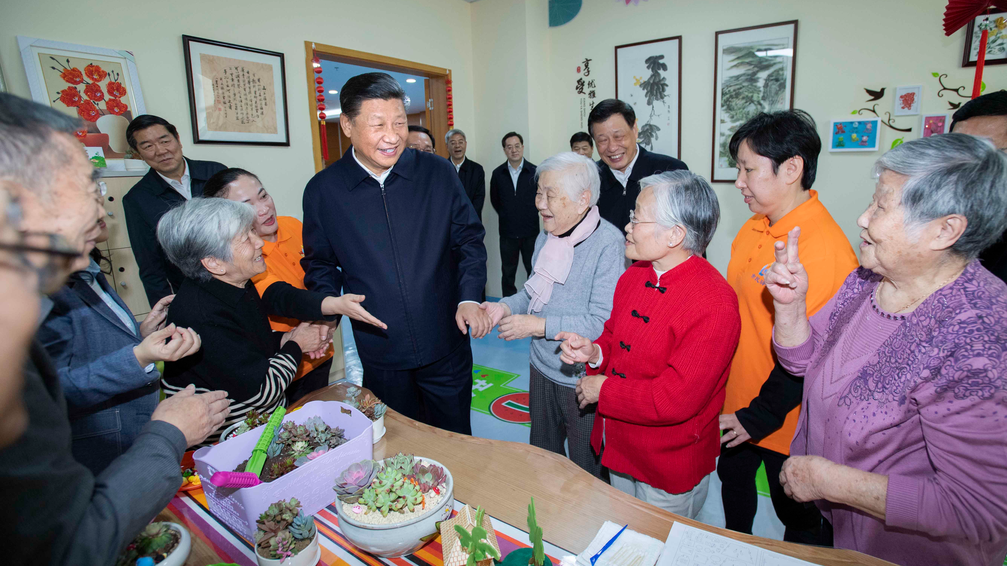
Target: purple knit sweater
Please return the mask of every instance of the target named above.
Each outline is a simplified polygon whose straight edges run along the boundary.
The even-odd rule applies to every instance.
[[[833,299],[810,320],[813,335],[804,344],[790,348],[775,346],[779,359],[788,371],[805,377],[804,399],[791,455],[820,455],[836,463],[888,476],[885,521],[844,505],[816,502],[833,524],[836,547],[853,549],[900,564],[949,564],[1002,565],[1007,554],[1007,286],[974,260],[957,280],[933,294],[903,320],[875,311],[870,298],[882,277],[862,267],[852,273]]]

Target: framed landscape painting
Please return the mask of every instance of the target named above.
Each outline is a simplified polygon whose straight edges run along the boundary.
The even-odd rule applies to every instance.
[[[733,182],[738,176],[729,151],[730,139],[739,126],[761,112],[771,112],[793,108],[795,63],[797,51],[797,20],[716,32],[715,47],[715,77],[711,182]]]
[[[680,158],[681,150],[681,74],[682,36],[615,46],[616,76],[616,98],[629,103],[635,111],[639,130],[638,143],[649,151]]]

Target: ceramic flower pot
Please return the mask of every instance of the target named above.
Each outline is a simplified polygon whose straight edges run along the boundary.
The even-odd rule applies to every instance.
[[[317,529],[311,544],[299,553],[284,560],[266,558],[261,556],[256,546],[256,558],[259,566],[315,566],[321,558],[321,552],[319,544],[319,535]]]
[[[163,523],[180,534],[180,540],[174,551],[168,555],[165,559],[158,563],[159,566],[183,566],[189,556],[191,549],[191,538],[189,532],[181,525],[174,523]]]
[[[378,420],[372,422],[373,438],[373,442],[376,444],[384,435],[386,431],[384,421],[385,423],[385,415],[382,415]]]
[[[125,117],[120,115],[107,114],[98,118],[95,123],[99,131],[104,134],[108,135],[108,145],[116,153],[123,154],[129,147],[126,138],[126,130],[129,122]]]
[[[417,458],[427,463],[443,467],[447,479],[443,497],[437,504],[422,515],[401,523],[385,524],[369,524],[360,522],[349,517],[344,511],[342,505],[337,502],[339,529],[350,542],[362,550],[381,557],[394,558],[412,554],[436,537],[439,532],[438,524],[450,517],[454,507],[453,486],[453,477],[446,467],[436,461],[426,458]]]

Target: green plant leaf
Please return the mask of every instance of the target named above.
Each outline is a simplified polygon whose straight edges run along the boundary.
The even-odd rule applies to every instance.
[[[851,115],[855,115],[857,114],[857,110],[853,110],[851,113]]]
[[[986,84],[985,82],[981,82],[980,92],[984,92],[986,89]]]
[[[939,73],[935,72],[932,72],[932,76],[935,77],[939,77]]]
[[[893,149],[904,142],[904,138],[896,138],[892,143],[891,148]]]

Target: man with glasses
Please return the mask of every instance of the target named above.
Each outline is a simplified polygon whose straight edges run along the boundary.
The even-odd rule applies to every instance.
[[[5,564],[112,564],[121,549],[169,502],[181,483],[179,464],[186,447],[203,441],[229,414],[227,392],[219,391],[196,395],[193,389],[161,403],[130,448],[97,477],[71,456],[71,431],[59,378],[45,349],[33,338],[21,378],[0,378],[2,409],[13,407],[14,422],[8,422],[6,410],[0,421],[0,497],[10,509],[0,520],[0,527],[17,542],[4,549]],[[2,302],[0,321],[15,326],[2,340],[23,348],[26,323],[34,331],[52,303],[39,293],[51,292],[62,284],[69,273],[85,268],[90,260],[82,252],[99,233],[98,220],[102,212],[97,176],[73,133],[79,126],[77,121],[53,109],[0,92],[0,192],[10,195],[15,205],[7,204],[7,222],[16,223],[17,235],[8,228],[0,232],[0,285]],[[0,368],[11,368],[24,361],[23,351],[6,342],[1,350]],[[12,299],[21,301],[10,309],[22,315],[13,320],[7,308]],[[10,277],[13,270],[23,287]]]
[[[522,136],[515,132],[509,132],[503,137],[502,144],[507,160],[492,172],[490,187],[490,196],[493,207],[499,216],[500,249],[502,269],[502,297],[508,297],[518,292],[515,283],[518,261],[520,255],[528,277],[532,274],[532,259],[535,241],[540,230],[538,209],[534,206],[537,187],[535,178],[536,166],[523,158],[524,149]]]
[[[950,132],[972,135],[989,139],[1002,151],[1007,150],[1007,91],[1001,90],[971,100],[966,103],[953,114]],[[1003,234],[1000,240],[980,253],[979,259],[984,267],[1002,280],[1007,281],[1007,234]]]
[[[486,178],[483,167],[466,156],[467,148],[467,141],[465,133],[459,129],[452,129],[446,133],[445,138],[451,161],[457,172],[467,195],[475,210],[478,217],[482,220],[482,210],[485,199]]]

